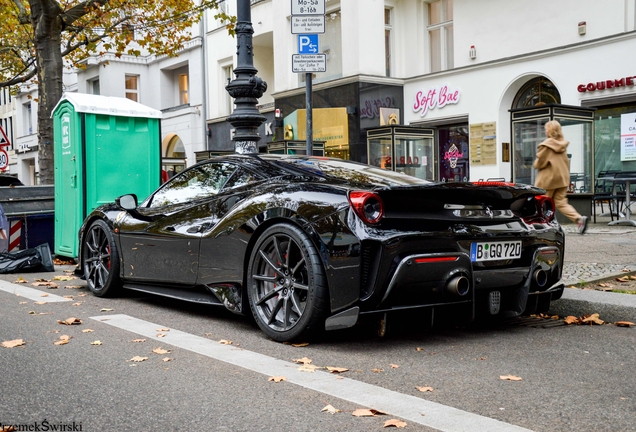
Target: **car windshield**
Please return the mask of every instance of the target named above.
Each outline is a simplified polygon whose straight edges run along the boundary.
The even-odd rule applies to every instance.
[[[426,184],[430,182],[418,178],[397,172],[385,170],[365,164],[337,159],[325,158],[319,158],[290,157],[284,158],[276,159],[274,163],[281,167],[290,169],[297,173],[299,171],[307,175],[323,177],[329,179],[342,179],[355,182],[383,186]]]

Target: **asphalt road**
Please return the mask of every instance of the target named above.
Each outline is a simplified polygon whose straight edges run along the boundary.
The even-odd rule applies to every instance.
[[[574,430],[617,431],[636,430],[636,379],[634,372],[636,329],[611,325],[534,327],[551,321],[488,323],[428,330],[416,319],[393,323],[392,333],[383,338],[376,336],[373,325],[360,325],[350,330],[326,333],[303,348],[269,341],[249,319],[217,309],[132,293],[117,299],[94,298],[85,288],[63,288],[67,286],[86,286],[82,280],[61,281],[57,289],[31,286],[38,277],[49,279],[72,267],[57,267],[57,273],[23,274],[28,283],[17,285],[36,290],[33,298],[0,290],[0,342],[23,338],[24,346],[0,349],[0,424],[18,424],[81,425],[82,431],[228,430],[361,431],[381,430],[388,419],[405,420],[408,430],[480,430],[475,425],[484,420],[503,430],[567,431]],[[348,368],[339,377],[322,370],[299,373],[293,359],[310,358],[313,365]],[[388,415],[353,417],[354,409],[388,407]],[[66,302],[39,304],[41,295],[75,297]],[[145,336],[139,327],[117,328],[116,323],[140,320],[149,330]],[[275,364],[288,381],[269,382]],[[72,317],[80,318],[80,325],[62,325],[57,322]],[[63,334],[71,337],[67,345],[54,345]],[[335,414],[320,411],[327,405],[343,411]],[[0,280],[15,282],[19,275],[1,275]],[[410,409],[417,411],[410,419],[398,416]],[[501,380],[506,375],[521,377],[520,381]],[[416,387],[432,387],[432,391],[420,392]],[[159,348],[170,352],[157,354],[152,351]],[[148,358],[139,362],[132,361],[136,356]],[[232,341],[232,345],[219,344],[221,340]]]

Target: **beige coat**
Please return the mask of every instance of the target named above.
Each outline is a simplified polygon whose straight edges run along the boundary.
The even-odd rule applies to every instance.
[[[568,140],[556,140],[553,138],[549,138],[539,144],[537,152],[536,158],[533,164],[534,168],[539,170],[535,180],[535,186],[547,190],[551,190],[570,186],[570,165],[566,151],[569,144]]]

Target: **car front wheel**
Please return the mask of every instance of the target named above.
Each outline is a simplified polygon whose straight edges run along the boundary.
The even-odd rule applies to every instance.
[[[285,224],[277,224],[265,230],[256,243],[249,262],[247,280],[247,292],[251,310],[259,327],[272,339],[281,342],[286,342],[300,339],[309,333],[323,328],[328,304],[328,289],[321,261],[317,251],[307,234],[298,227]]]
[[[113,233],[105,222],[101,220],[97,220],[90,226],[85,235],[83,240],[82,255],[82,265],[86,281],[89,288],[93,294],[99,297],[108,297],[117,294],[121,287],[121,280],[119,274],[119,260],[117,248],[115,244]]]

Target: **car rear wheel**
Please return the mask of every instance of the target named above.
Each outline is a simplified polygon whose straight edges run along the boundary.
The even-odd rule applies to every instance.
[[[121,287],[121,280],[119,274],[119,260],[117,248],[115,244],[113,233],[105,222],[101,220],[96,220],[89,228],[84,237],[82,251],[82,265],[86,281],[89,288],[94,295],[101,297],[108,297],[117,294]]]
[[[248,266],[247,292],[252,313],[259,327],[272,339],[281,342],[297,340],[311,332],[323,328],[328,304],[328,292],[325,275],[319,255],[309,237],[300,228],[285,224],[278,224],[267,229],[256,242]]]

